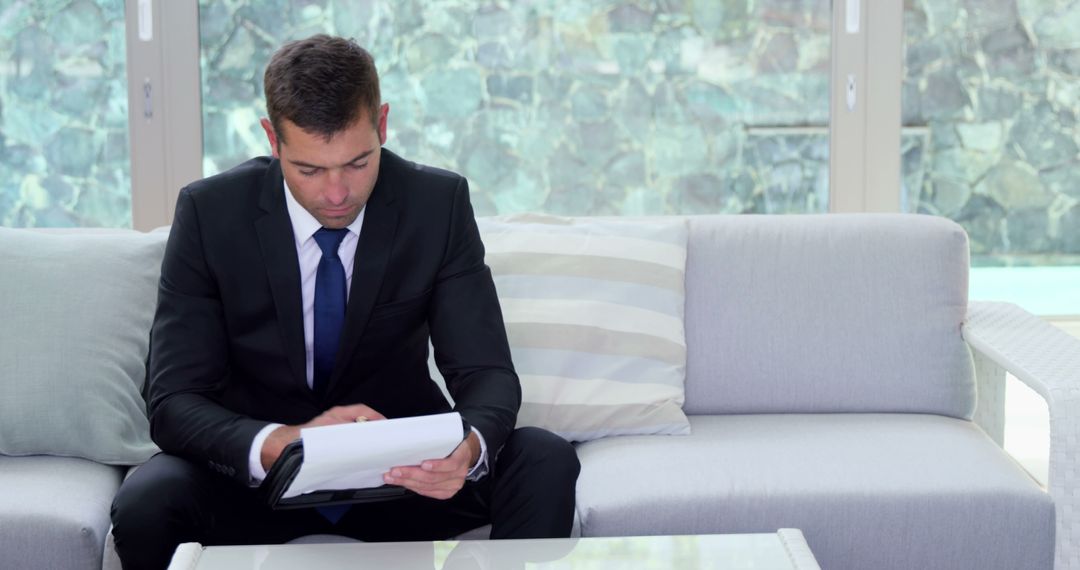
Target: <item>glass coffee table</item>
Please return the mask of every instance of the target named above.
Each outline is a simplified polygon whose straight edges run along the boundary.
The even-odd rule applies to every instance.
[[[292,570],[297,568],[326,570],[343,569],[357,570],[391,568],[403,570],[544,569],[602,569],[610,568],[770,570],[821,570],[801,533],[798,529],[781,529],[775,533],[751,534],[574,538],[562,539],[476,540],[425,542],[301,544],[204,547],[196,543],[181,544],[175,554],[168,570]]]

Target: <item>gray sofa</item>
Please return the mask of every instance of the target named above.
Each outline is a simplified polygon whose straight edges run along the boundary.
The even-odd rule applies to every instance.
[[[1010,305],[967,302],[968,244],[961,228],[941,218],[894,215],[833,215],[825,216],[689,216],[685,319],[687,353],[684,409],[690,420],[692,434],[607,437],[578,445],[582,468],[579,480],[576,531],[585,536],[770,532],[787,527],[801,528],[822,568],[973,568],[1080,569],[1080,501],[1076,436],[1080,414],[1080,342]],[[6,568],[118,568],[109,540],[109,506],[126,468],[77,458],[41,456],[0,456],[0,544]],[[1051,404],[1050,489],[1043,489],[1001,449],[1005,369],[1038,390]],[[140,260],[155,268],[161,259]]]

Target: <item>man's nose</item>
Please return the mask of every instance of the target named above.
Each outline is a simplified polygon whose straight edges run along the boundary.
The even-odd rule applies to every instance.
[[[326,199],[333,205],[339,205],[345,202],[349,194],[348,187],[341,171],[335,170],[329,170],[328,185],[325,190],[324,194]]]

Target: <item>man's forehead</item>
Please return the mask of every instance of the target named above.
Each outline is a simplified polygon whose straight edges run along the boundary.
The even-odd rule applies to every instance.
[[[310,128],[301,127],[289,118],[282,118],[279,122],[282,132],[286,139],[299,133],[306,137],[314,139],[318,138],[328,142],[346,133],[364,130],[366,127],[376,131],[376,124],[370,119],[370,114],[366,110],[362,110],[357,114],[356,118],[344,127],[329,134],[325,132]]]
[[[347,128],[329,135],[308,131],[290,123],[283,126],[284,136],[280,137],[279,144],[292,153],[300,155],[317,153],[320,157],[328,154],[347,155],[352,156],[359,153],[372,150],[379,144],[378,133],[372,126],[360,123],[352,125]]]
[[[325,168],[340,167],[364,161],[374,155],[378,147],[374,149],[363,150],[354,155],[349,154],[339,157],[315,153],[316,158],[310,160],[300,154],[294,155],[290,152],[288,156],[282,157],[287,161],[297,166],[308,167],[316,167]]]

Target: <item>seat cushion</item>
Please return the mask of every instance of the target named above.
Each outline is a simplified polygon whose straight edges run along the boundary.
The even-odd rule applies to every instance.
[[[908,414],[772,415],[691,416],[692,436],[628,436],[583,443],[577,448],[582,467],[577,489],[577,506],[583,536],[774,532],[779,528],[800,528],[823,568],[882,569],[939,568],[962,569],[1051,569],[1054,544],[1054,506],[1051,498],[972,422],[939,416]]]
[[[14,568],[47,568],[51,570],[101,569],[104,540],[110,528],[110,505],[122,479],[123,469],[76,458],[38,456],[12,457],[0,456],[0,488],[5,490],[0,496],[0,549],[3,554],[2,566]]]

